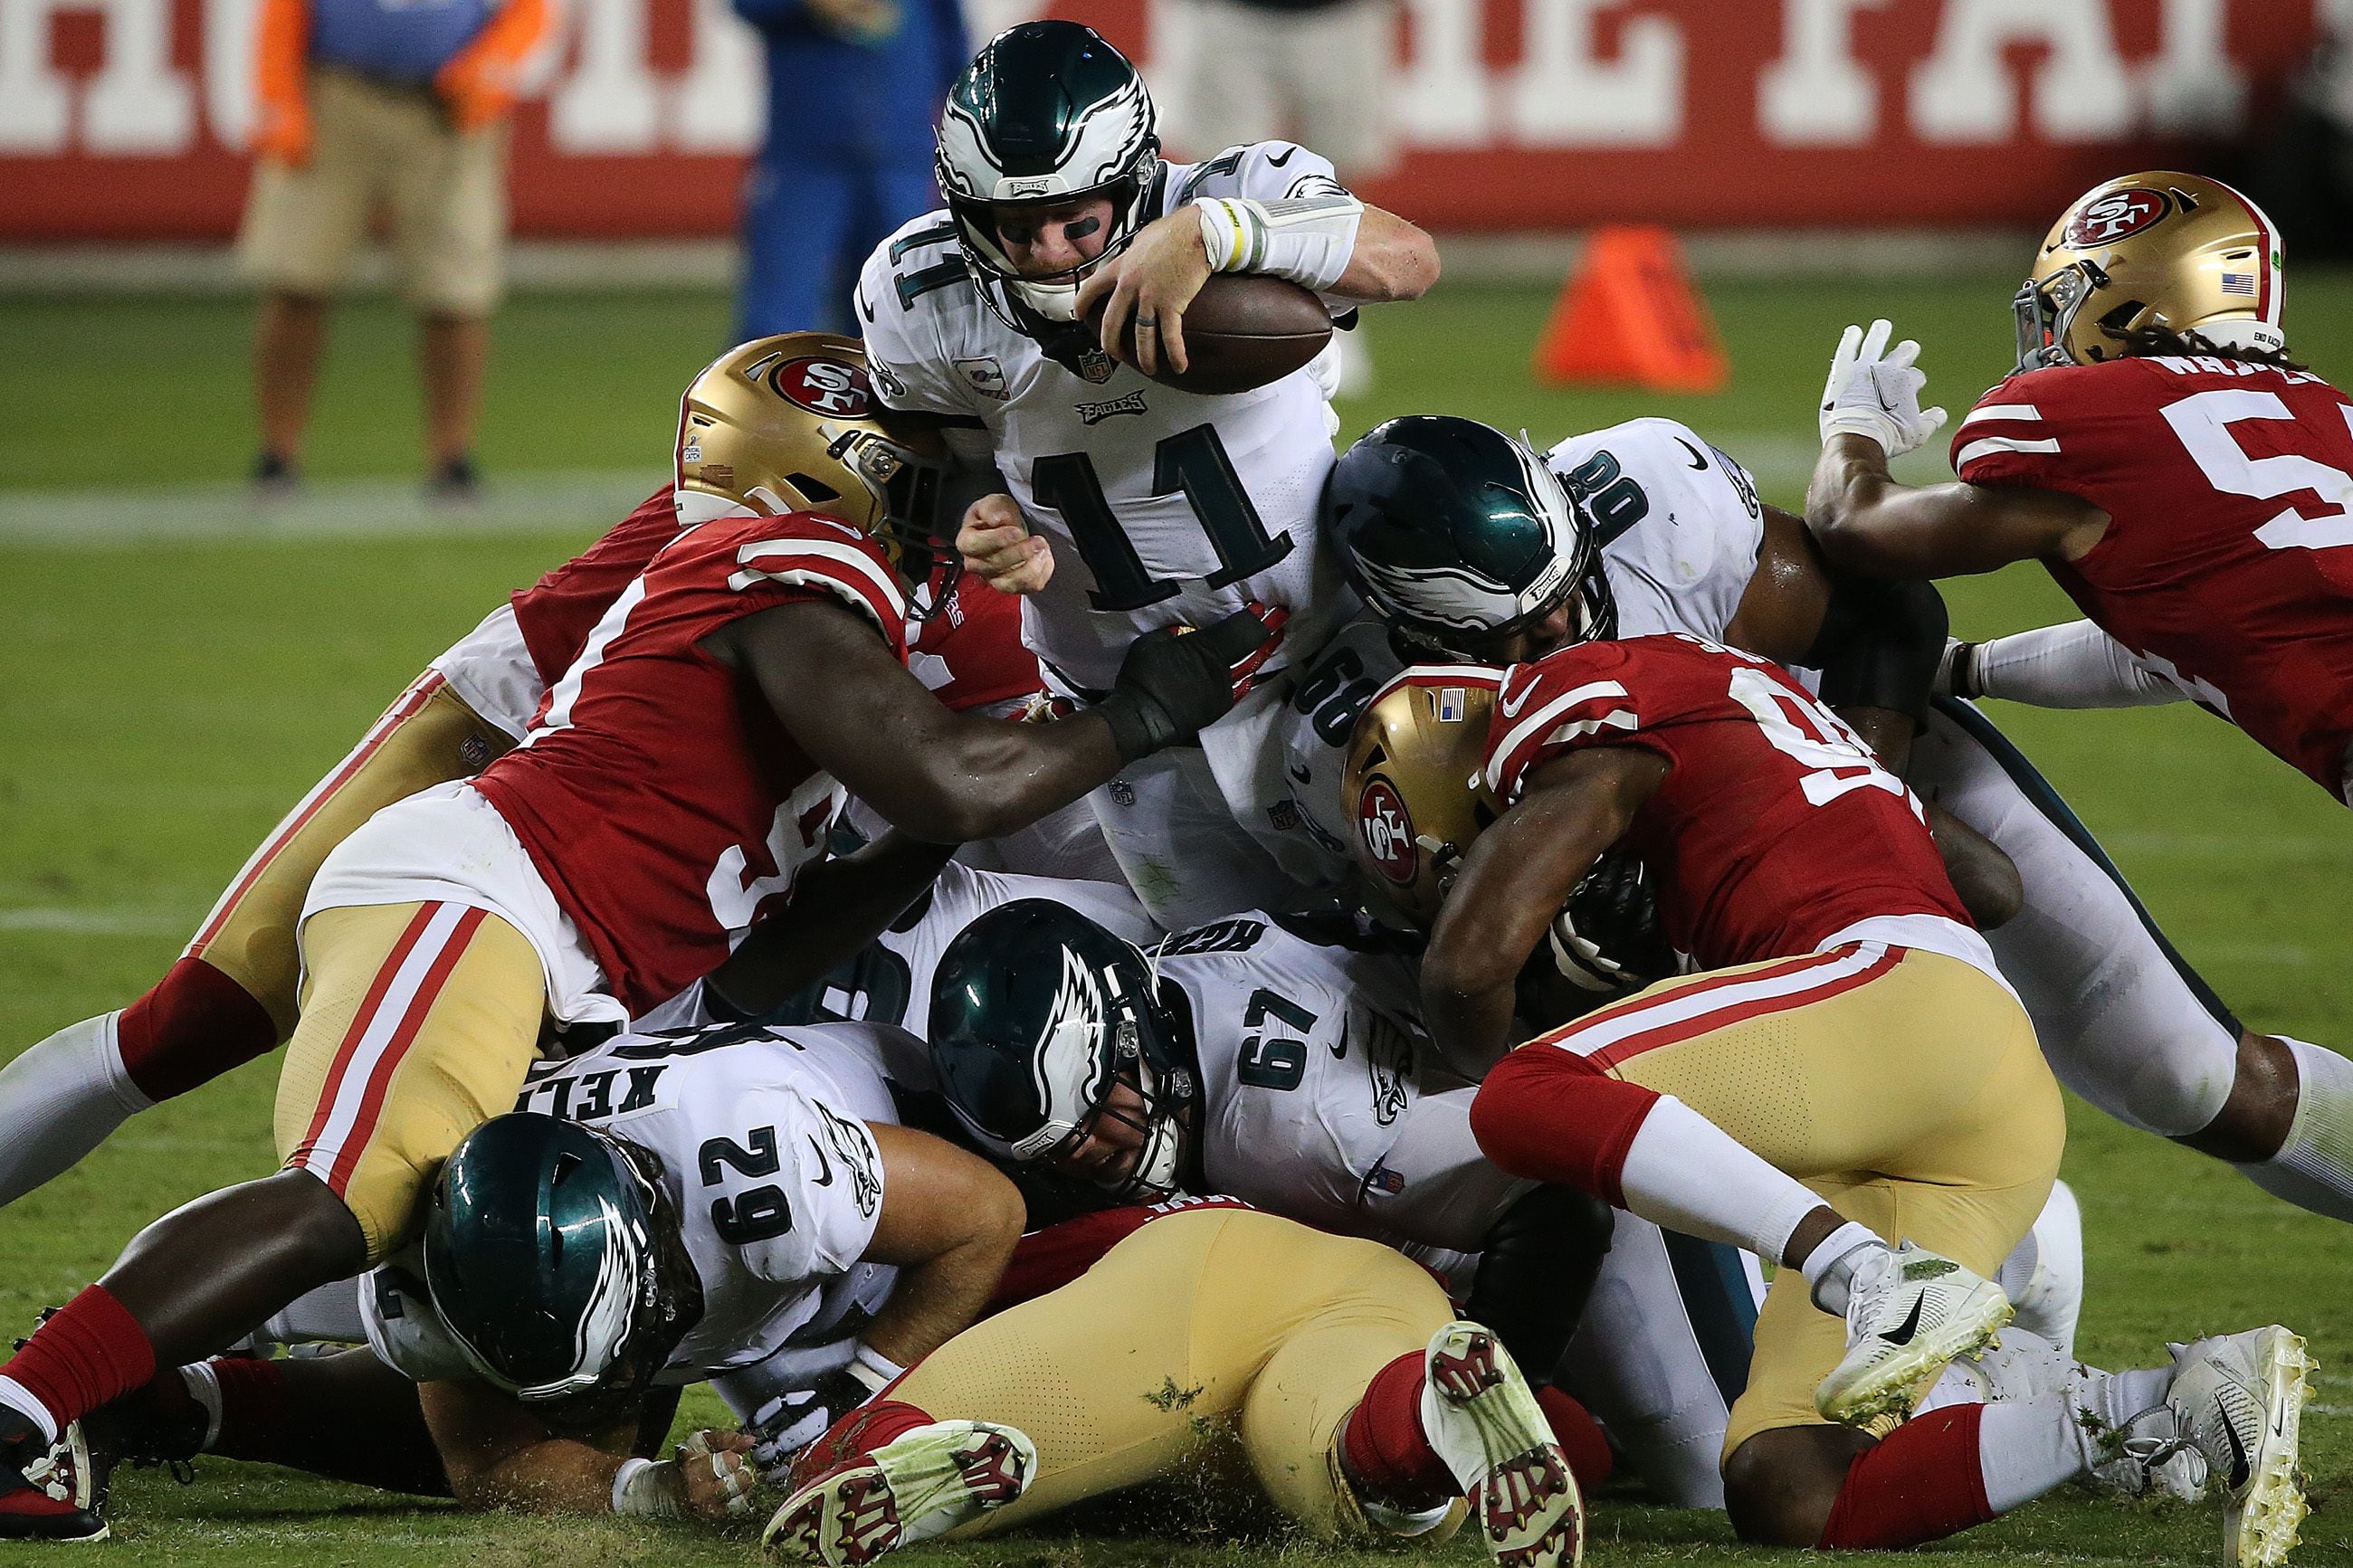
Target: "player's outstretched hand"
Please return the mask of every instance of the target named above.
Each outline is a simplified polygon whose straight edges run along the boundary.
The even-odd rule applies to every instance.
[[[1008,494],[996,493],[982,497],[968,506],[955,541],[965,568],[1000,592],[1016,595],[1037,593],[1050,582],[1055,564],[1049,540],[1030,533],[1018,504]]]
[[[1264,612],[1244,608],[1197,633],[1187,626],[1166,626],[1145,634],[1130,646],[1110,695],[1093,709],[1110,723],[1121,758],[1128,762],[1188,738],[1229,711],[1236,700],[1237,667],[1249,661],[1276,635]]]
[[[1921,408],[1919,400],[1926,377],[1915,365],[1920,345],[1908,338],[1888,350],[1893,325],[1884,318],[1873,321],[1868,331],[1852,324],[1845,329],[1835,353],[1820,408],[1819,427],[1824,443],[1838,434],[1852,434],[1876,442],[1892,459],[1925,444],[1947,419],[1943,407]]]
[[[756,1476],[745,1458],[754,1443],[748,1435],[704,1429],[694,1433],[676,1448],[675,1459],[685,1493],[685,1511],[692,1517],[717,1523],[751,1512]]]
[[[1099,303],[1104,307],[1098,332],[1104,351],[1148,375],[1158,374],[1163,363],[1179,374],[1190,368],[1183,335],[1182,316],[1210,274],[1198,216],[1189,205],[1145,226],[1124,251],[1104,262],[1082,283],[1074,306],[1079,321],[1089,321]],[[1134,326],[1132,356],[1127,348],[1131,319]]]

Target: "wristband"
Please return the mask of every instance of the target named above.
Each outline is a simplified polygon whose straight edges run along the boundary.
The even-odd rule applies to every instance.
[[[1099,715],[1110,728],[1116,753],[1122,764],[1132,763],[1166,747],[1176,740],[1181,731],[1161,707],[1130,691],[1115,690],[1087,710]]]
[[[1957,699],[1973,700],[1984,695],[1978,680],[1976,655],[1982,644],[1958,640],[1948,651],[1948,674],[1946,685],[1950,695]]]
[[[1320,293],[1331,289],[1345,273],[1353,254],[1364,208],[1362,202],[1344,192],[1264,202],[1250,198],[1205,197],[1195,200],[1206,258],[1215,272],[1261,274],[1286,279]]]
[[[612,1508],[616,1515],[657,1518],[676,1518],[682,1512],[678,1489],[672,1483],[675,1463],[633,1457],[623,1461],[613,1483]]]

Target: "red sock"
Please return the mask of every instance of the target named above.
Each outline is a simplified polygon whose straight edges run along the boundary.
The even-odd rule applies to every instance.
[[[1651,1089],[1610,1077],[1605,1070],[1572,1051],[1537,1042],[1511,1052],[1489,1072],[1472,1103],[1469,1119],[1476,1142],[1489,1160],[1511,1175],[1574,1187],[1623,1208],[1621,1176],[1626,1152],[1659,1095]]]
[[[1559,1389],[1547,1385],[1536,1388],[1535,1396],[1581,1489],[1589,1490],[1604,1482],[1614,1470],[1614,1456],[1598,1422],[1577,1400]]]
[[[227,1458],[284,1463],[294,1447],[293,1413],[280,1364],[273,1361],[249,1358],[220,1358],[209,1363],[220,1401],[219,1426],[209,1451]]]
[[[1416,1351],[1398,1357],[1376,1374],[1341,1428],[1342,1457],[1346,1473],[1355,1484],[1388,1504],[1408,1512],[1438,1507],[1461,1493],[1461,1488],[1426,1437],[1420,1420],[1420,1401],[1425,1381],[1425,1352]]]
[[[932,1424],[935,1417],[921,1408],[895,1399],[881,1398],[860,1406],[839,1420],[795,1459],[786,1484],[787,1492],[796,1490],[833,1469],[865,1457],[914,1428]]]
[[[1912,1419],[1853,1461],[1818,1543],[1824,1549],[1898,1549],[1936,1540],[1993,1519],[1980,1468],[1978,1427],[1985,1407],[1981,1405],[1951,1405]]]
[[[0,1379],[10,1380],[43,1407],[55,1433],[69,1422],[147,1383],[155,1373],[155,1355],[147,1333],[125,1308],[100,1286],[91,1285],[43,1324],[21,1350],[0,1369]]]
[[[117,1023],[117,1038],[124,1072],[142,1092],[156,1102],[182,1094],[273,1048],[279,1040],[275,1023],[261,1004],[225,973],[198,958],[181,958],[155,986],[124,1009]]]

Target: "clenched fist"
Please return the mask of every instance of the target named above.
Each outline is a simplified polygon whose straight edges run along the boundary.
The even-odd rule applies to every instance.
[[[1002,593],[1018,595],[1035,593],[1046,586],[1053,573],[1054,562],[1049,540],[1029,532],[1026,518],[1011,496],[997,492],[980,498],[966,510],[955,542],[965,569]]]

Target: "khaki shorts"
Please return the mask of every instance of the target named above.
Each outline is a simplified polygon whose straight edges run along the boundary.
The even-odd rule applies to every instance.
[[[505,193],[506,127],[501,123],[462,133],[450,128],[430,89],[388,85],[332,68],[312,68],[308,83],[314,135],[312,156],[301,169],[265,160],[256,164],[238,245],[240,265],[273,290],[308,296],[331,294],[343,284],[378,210],[386,214],[407,300],[425,312],[464,317],[486,315],[500,299],[507,216]]]
[[[286,1168],[308,1170],[343,1200],[364,1230],[370,1266],[400,1249],[413,1231],[421,1198],[455,1144],[480,1122],[513,1108],[538,1046],[546,997],[543,965],[529,941],[508,921],[477,908],[438,902],[326,908],[304,921],[301,935],[306,972],[300,1019],[282,1066],[274,1116],[275,1139]]]
[[[1891,1240],[1913,1240],[1990,1279],[2041,1212],[2057,1173],[2065,1133],[2061,1099],[2025,1012],[1998,982],[1961,960],[1918,950],[1847,946],[1824,953],[1675,978],[1530,1043],[1570,1049],[1616,1077],[1678,1098],[1772,1165],[1798,1178],[1840,1213]],[[1813,1394],[1845,1352],[1844,1321],[1814,1308],[1797,1269],[1778,1272],[1756,1326],[1749,1381],[1728,1420],[1724,1456],[1762,1430],[1821,1423]]]
[[[509,736],[475,714],[436,671],[421,676],[369,730],[355,748],[283,818],[250,858],[204,921],[184,955],[201,959],[238,984],[268,1010],[282,1040],[295,1028],[300,963],[296,938],[307,893],[325,857],[378,810],[431,785],[471,776],[512,745]]]
[[[1174,35],[1175,74],[1182,78],[1181,117],[1172,117],[1171,136],[1187,155],[1203,160],[1229,146],[1286,137],[1331,161],[1343,182],[1369,178],[1391,169],[1398,156],[1396,62],[1398,8],[1393,0],[1350,0],[1306,10],[1274,9],[1237,0],[1186,0],[1185,5],[1161,8],[1156,24]]]
[[[1332,1450],[1339,1427],[1377,1373],[1401,1355],[1419,1352],[1454,1314],[1431,1275],[1394,1250],[1366,1240],[1335,1237],[1257,1211],[1215,1208],[1156,1218],[1117,1245],[1075,1282],[969,1328],[920,1363],[889,1394],[942,1419],[982,1419],[1016,1426],[1036,1443],[1040,1465],[1024,1497],[957,1532],[992,1533],[1094,1496],[1203,1466],[1217,1473],[1238,1444],[1261,1489],[1283,1511],[1317,1534],[1361,1532],[1361,1514],[1338,1480]]]

